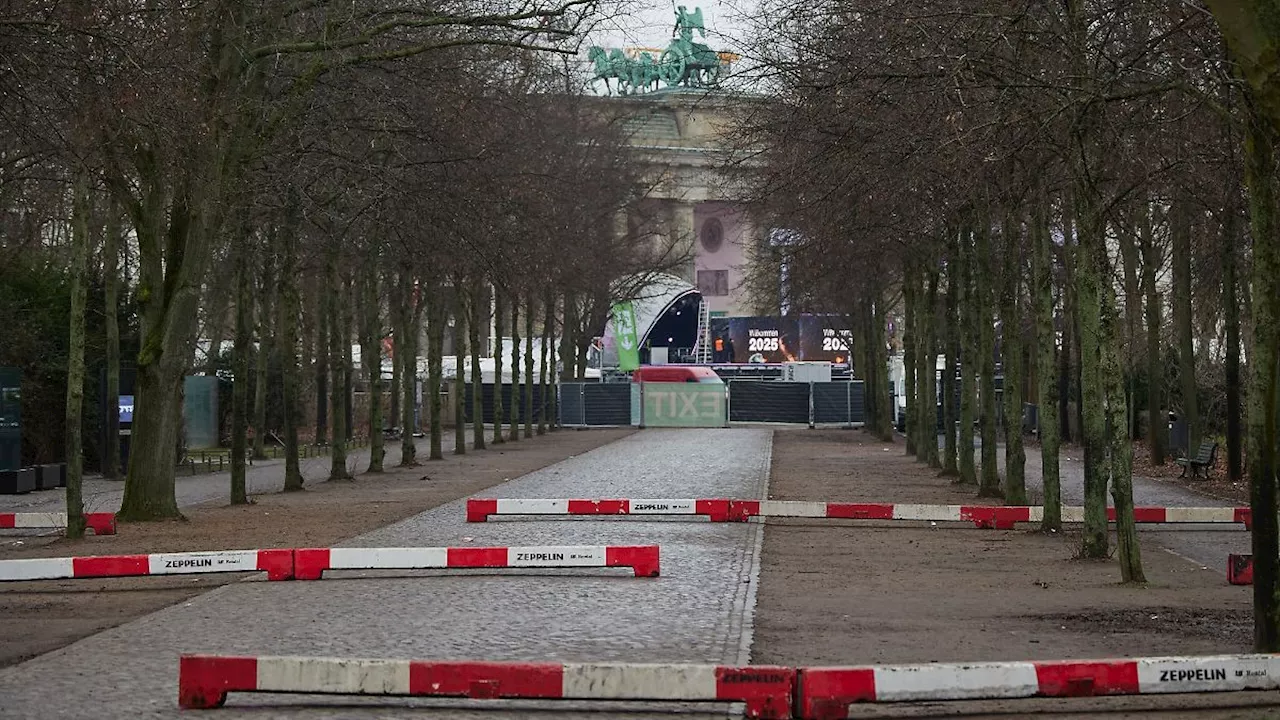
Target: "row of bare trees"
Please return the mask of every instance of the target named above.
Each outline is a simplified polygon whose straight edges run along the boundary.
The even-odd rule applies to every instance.
[[[298,459],[303,406],[314,403],[314,440],[331,445],[331,479],[348,478],[353,392],[361,384],[368,399],[371,472],[383,469],[383,426],[402,428],[401,464],[415,463],[414,410],[419,357],[427,359],[423,398],[432,458],[442,457],[441,385],[446,337],[459,363],[458,374],[480,383],[480,355],[495,356],[499,385],[504,372],[498,338],[512,336],[511,376],[519,388],[507,409],[496,392],[494,440],[519,436],[518,420],[559,359],[569,377],[583,374],[589,340],[601,331],[611,299],[649,272],[678,263],[672,242],[644,242],[617,231],[617,217],[645,194],[619,122],[580,94],[581,80],[564,56],[601,9],[591,0],[391,6],[379,3],[107,2],[19,3],[0,20],[1,103],[0,212],[29,220],[30,233],[4,233],[0,251],[26,254],[58,244],[72,284],[67,404],[70,534],[80,534],[80,444],[87,278],[100,275],[108,286],[106,316],[122,290],[137,303],[136,405],[120,520],[148,520],[179,516],[173,479],[181,431],[183,378],[192,371],[198,343],[210,349],[206,372],[218,370],[223,339],[232,340],[232,503],[246,502],[245,463],[274,434],[286,447],[286,490],[302,488]],[[384,408],[383,340],[394,342],[390,408]],[[473,448],[486,443],[476,391]],[[118,337],[108,373],[114,381],[120,366]],[[461,422],[454,452],[467,451]],[[539,334],[544,361],[531,360]],[[361,349],[360,368],[353,363],[353,343]],[[538,413],[539,431],[553,416]]]
[[[858,361],[870,384],[869,428],[887,437],[891,431],[884,377],[886,318],[893,320],[905,363],[907,451],[986,496],[1026,504],[1023,404],[1036,405],[1047,531],[1061,526],[1058,448],[1075,424],[1084,450],[1085,520],[1080,552],[1085,557],[1108,557],[1107,492],[1117,510],[1118,557],[1124,581],[1144,581],[1132,510],[1133,439],[1144,425],[1152,463],[1167,458],[1166,411],[1173,408],[1189,426],[1184,451],[1194,455],[1205,430],[1202,376],[1219,374],[1230,476],[1250,479],[1253,495],[1255,556],[1266,563],[1256,587],[1258,649],[1280,648],[1276,521],[1277,311],[1275,159],[1277,4],[1272,1],[1177,3],[1071,0],[1053,5],[1005,0],[957,4],[896,0],[874,4],[842,0],[800,4],[782,0],[767,7],[759,31],[770,99],[765,110],[743,123],[744,148],[766,148],[756,182],[762,206],[775,225],[794,229],[789,240],[768,249],[774,261],[785,261],[792,302],[803,309],[847,314],[864,330]],[[937,410],[940,395],[943,441],[939,448]],[[1003,422],[1003,478],[997,446]],[[934,358],[946,357],[940,384]]]

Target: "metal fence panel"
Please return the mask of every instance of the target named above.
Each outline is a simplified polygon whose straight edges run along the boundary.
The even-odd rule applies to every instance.
[[[587,383],[583,385],[584,409],[584,424],[591,426],[628,426],[632,424],[631,411],[631,383]]]
[[[809,383],[797,383],[741,380],[729,383],[730,408],[729,413],[731,422],[753,422],[808,423],[810,407]]]
[[[483,423],[493,424],[493,397],[494,387],[493,383],[481,384],[482,410]],[[473,384],[467,383],[464,390],[465,416],[467,422],[474,422],[473,413]],[[512,384],[503,384],[502,388],[503,410],[504,414],[503,421],[508,423],[511,411]],[[533,384],[533,403],[532,410],[536,413],[532,419],[535,423],[542,412],[542,390],[540,384]],[[520,422],[524,422],[529,416],[531,408],[525,406],[525,390],[523,384],[520,388]],[[551,395],[548,391],[548,400]],[[549,389],[554,392],[554,387]]]
[[[842,423],[847,424],[859,424],[864,422],[864,384],[860,381],[845,382],[813,383],[813,395],[814,422],[820,424]]]
[[[586,426],[585,405],[583,395],[584,383],[561,383],[559,387],[558,409],[559,413],[559,423],[564,426]]]

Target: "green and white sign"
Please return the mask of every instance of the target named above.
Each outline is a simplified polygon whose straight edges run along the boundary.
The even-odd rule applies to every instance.
[[[639,361],[638,342],[633,304],[629,301],[614,303],[611,310],[613,331],[619,362],[619,369],[623,371],[631,371],[637,369],[640,365]]]
[[[647,427],[724,427],[726,423],[726,385],[719,383],[644,383],[641,391],[643,396],[641,424]]]

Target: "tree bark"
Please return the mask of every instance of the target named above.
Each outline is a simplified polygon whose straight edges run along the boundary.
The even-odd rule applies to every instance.
[[[958,229],[952,228],[948,231],[946,276],[947,282],[944,323],[945,360],[942,387],[944,447],[943,452],[943,476],[959,477],[958,448],[956,435],[959,412],[957,378],[960,345],[959,316],[959,290],[960,280],[958,252]]]
[[[349,299],[342,296],[343,285],[338,266],[337,250],[330,252],[327,260],[326,307],[330,355],[329,364],[331,371],[331,404],[330,481],[347,480],[352,479],[346,465],[347,431],[346,426],[348,394],[345,358],[351,344],[343,308]]]
[[[493,352],[494,362],[494,382],[492,406],[493,426],[492,443],[496,445],[506,443],[503,429],[504,425],[503,378],[502,338],[506,312],[504,295],[496,284],[493,287],[494,326],[495,332]]]
[[[918,327],[916,303],[917,287],[917,278],[913,261],[907,260],[903,272],[903,285],[904,318],[903,349],[904,377],[903,388],[905,411],[904,415],[905,455],[916,456],[916,433],[919,410],[915,397],[917,393],[916,366],[918,360],[916,349]]]
[[[1226,399],[1226,448],[1228,471],[1228,479],[1239,482],[1243,476],[1243,446],[1240,359],[1240,312],[1237,289],[1237,269],[1238,222],[1236,206],[1232,202],[1224,210],[1224,220],[1222,230],[1222,277],[1223,290],[1222,299],[1225,330],[1225,363],[1224,372]]]
[[[453,282],[453,287],[455,302],[455,323],[453,336],[455,349],[455,376],[452,396],[454,401],[455,446],[452,454],[461,455],[466,454],[466,416],[464,360],[467,354],[467,330],[468,330],[465,283],[464,278],[456,277]]]
[[[427,300],[427,370],[428,376],[423,391],[427,401],[429,420],[429,460],[443,460],[442,444],[443,428],[442,408],[440,394],[442,379],[442,366],[444,327],[447,310],[443,288],[438,284],[433,284]]]
[[[554,338],[555,306],[555,293],[549,287],[545,294],[543,304],[543,316],[541,340],[539,384],[542,399],[537,430],[538,435],[546,434],[548,424],[554,425],[554,387],[552,383],[551,366],[553,359],[552,343]]]
[[[1134,515],[1134,504],[1132,488],[1132,444],[1126,423],[1129,416],[1124,382],[1125,372],[1119,357],[1123,339],[1113,284],[1105,281],[1102,285],[1102,306],[1100,314],[1100,371],[1106,397],[1106,418],[1109,429],[1110,470],[1113,502],[1116,518],[1118,557],[1123,583],[1145,583]],[[1097,261],[1105,271],[1105,253]],[[1108,278],[1111,274],[1103,272],[1100,277]]]
[[[869,334],[872,338],[873,345],[871,354],[874,373],[873,377],[878,378],[869,389],[864,387],[864,393],[874,397],[879,417],[880,439],[885,442],[892,442],[894,438],[893,415],[894,411],[888,379],[889,350],[887,340],[887,316],[888,308],[881,290],[872,295],[874,301],[869,312],[872,324],[872,330]]]
[[[573,337],[574,331],[578,324],[576,293],[570,292],[565,292],[563,302],[563,315],[564,319],[560,343],[560,357],[563,363],[560,379],[564,381],[572,381],[576,379],[575,372],[577,365],[575,351],[576,344]]]
[[[937,436],[938,398],[936,365],[937,351],[937,298],[940,272],[934,267],[927,272],[927,287],[920,311],[920,318],[923,331],[921,335],[920,360],[917,373],[920,384],[920,406],[921,410],[918,442],[924,451],[923,459],[931,468],[942,469]]]
[[[120,209],[115,200],[108,205],[103,248],[104,318],[106,337],[106,393],[105,442],[102,467],[104,479],[119,480],[121,468],[121,457],[119,411],[119,385],[121,369],[118,296],[120,281],[119,267],[121,230]]]
[[[511,401],[508,410],[509,430],[508,439],[512,441],[520,441],[521,399],[521,373],[520,354],[521,354],[519,321],[520,317],[520,302],[518,293],[513,293],[510,305],[510,326],[512,338],[512,344],[510,357],[512,369],[511,374]]]
[[[407,270],[402,270],[400,279],[402,303],[401,312],[401,326],[396,338],[396,353],[400,357],[402,390],[401,407],[401,457],[400,466],[413,466],[417,464],[414,434],[417,430],[415,411],[417,372],[417,360],[421,317],[424,299],[415,295],[413,277]]]
[[[256,459],[266,459],[265,444],[267,433],[267,387],[269,383],[269,361],[271,356],[269,339],[273,333],[272,319],[275,315],[273,306],[276,284],[274,273],[274,238],[271,238],[263,255],[263,264],[258,296],[258,323],[257,332],[258,346],[256,354],[253,413],[253,424],[254,432],[252,448],[252,456]]]
[[[89,171],[85,168],[76,168],[73,180],[73,213],[67,380],[65,415],[67,478],[66,498],[67,516],[66,536],[70,538],[82,538],[85,533],[83,494],[83,475],[82,420],[85,370],[85,325],[88,265],[91,249],[90,217],[93,213]],[[116,405],[116,398],[111,398],[111,404]]]
[[[315,347],[314,356],[316,420],[313,445],[324,445],[328,441],[329,431],[329,370],[331,351],[330,337],[333,320],[331,313],[332,304],[329,299],[332,293],[336,292],[326,276],[326,281],[319,284],[318,292],[321,296],[315,307]]]
[[[1171,233],[1173,244],[1173,281],[1175,334],[1177,339],[1179,355],[1178,365],[1181,395],[1182,417],[1187,427],[1187,447],[1183,450],[1187,456],[1193,457],[1198,449],[1201,435],[1195,364],[1192,294],[1191,259],[1192,253],[1189,200],[1181,189],[1176,193],[1171,210]]]
[[[1280,226],[1276,218],[1277,208],[1275,143],[1280,111],[1265,119],[1259,115],[1258,101],[1250,97],[1245,151],[1246,163],[1246,181],[1250,191],[1250,207],[1253,247],[1252,294],[1253,338],[1247,397],[1248,462],[1253,523],[1252,546],[1254,561],[1254,603],[1255,649],[1260,652],[1280,652],[1280,528],[1277,503],[1277,374],[1280,370],[1277,348],[1280,344]]]
[[[975,290],[973,248],[969,239],[971,231],[967,226],[962,232],[963,246],[958,253],[961,279],[961,317],[963,328],[960,366],[961,376],[961,392],[960,419],[958,432],[959,468],[959,483],[977,485],[977,470],[975,462],[974,435],[975,414],[977,410],[977,375],[980,364],[978,342],[978,301]]]
[[[248,409],[248,387],[251,367],[249,356],[253,307],[253,295],[249,278],[251,265],[249,236],[252,231],[246,224],[238,229],[230,250],[234,255],[234,299],[235,311],[233,341],[234,377],[232,391],[232,438],[230,484],[230,504],[237,505],[249,503],[246,485]]]
[[[533,424],[534,416],[538,411],[534,404],[534,382],[533,345],[534,323],[536,307],[535,295],[531,292],[526,295],[526,307],[524,327],[525,333],[525,344],[524,405],[525,409],[524,426],[524,439],[529,439],[533,437]]]
[[[402,314],[407,306],[407,300],[401,292],[401,284],[396,281],[394,274],[389,272],[387,276],[387,286],[389,291],[388,318],[396,330],[392,334],[393,338],[392,353],[392,377],[389,391],[390,397],[389,418],[392,426],[398,426],[401,421],[400,405],[401,401],[401,390],[402,368],[400,360],[401,352],[401,338],[398,331],[403,326],[403,318]]]
[[[280,283],[277,304],[277,341],[276,352],[280,362],[282,391],[285,456],[284,492],[303,490],[304,479],[300,471],[298,428],[300,415],[300,384],[303,370],[298,360],[300,297],[297,275],[297,239],[298,201],[292,192],[278,236],[281,241]]]
[[[1104,253],[1101,222],[1090,194],[1082,188],[1075,194],[1080,207],[1078,215],[1079,253],[1075,267],[1077,321],[1079,325],[1083,414],[1085,522],[1080,555],[1087,558],[1105,558],[1108,554],[1109,539],[1107,526],[1106,497],[1108,479],[1107,454],[1108,450],[1105,385],[1107,380],[1103,375],[1102,355],[1104,339],[1101,334],[1101,313],[1104,276],[1100,270],[1099,254]]]
[[[981,442],[981,468],[978,497],[1002,497],[1002,492],[997,465],[997,408],[995,378],[993,307],[995,303],[995,294],[990,282],[990,218],[981,213],[976,236],[975,258],[978,262],[975,285],[975,304],[978,325],[980,381],[979,397],[981,404],[980,422]]]
[[[486,445],[483,417],[483,376],[480,358],[486,348],[482,345],[481,336],[482,323],[487,329],[489,316],[486,293],[481,282],[474,281],[469,284],[469,296],[467,306],[467,325],[469,334],[471,353],[471,372],[473,435],[473,448],[477,450],[485,449]],[[482,314],[481,307],[487,308]]]
[[[1006,504],[1019,506],[1027,504],[1025,481],[1025,456],[1021,423],[1023,400],[1022,288],[1021,283],[1023,269],[1016,225],[1011,217],[1006,217],[1001,232],[1005,263],[1002,286],[1000,309],[1002,333],[1001,348],[1003,375],[1003,397],[1006,471],[1003,492]]]
[[[383,385],[382,376],[382,325],[380,307],[379,272],[374,262],[370,262],[362,274],[360,285],[360,328],[361,358],[368,388],[369,406],[370,459],[367,472],[380,473],[384,471],[385,447],[382,401]]]
[[[1034,247],[1034,311],[1036,326],[1037,360],[1039,365],[1037,394],[1038,412],[1038,431],[1041,448],[1042,482],[1044,497],[1041,530],[1048,532],[1061,531],[1061,499],[1059,465],[1058,388],[1055,357],[1056,335],[1054,323],[1052,244],[1046,199],[1042,196],[1037,199],[1032,228]],[[1064,328],[1064,337],[1070,333],[1069,328]]]
[[[1146,324],[1146,349],[1148,398],[1148,446],[1150,462],[1154,465],[1165,465],[1167,453],[1167,416],[1164,409],[1165,378],[1160,337],[1162,329],[1162,308],[1163,302],[1156,280],[1160,264],[1160,252],[1155,242],[1149,201],[1144,201],[1140,238],[1142,255],[1142,280],[1145,296]]]

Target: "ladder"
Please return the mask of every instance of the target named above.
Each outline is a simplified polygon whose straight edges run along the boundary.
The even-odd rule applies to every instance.
[[[710,317],[709,304],[705,298],[701,298],[699,302],[698,328],[694,349],[694,360],[696,364],[709,365],[712,359],[712,346],[710,334]]]

